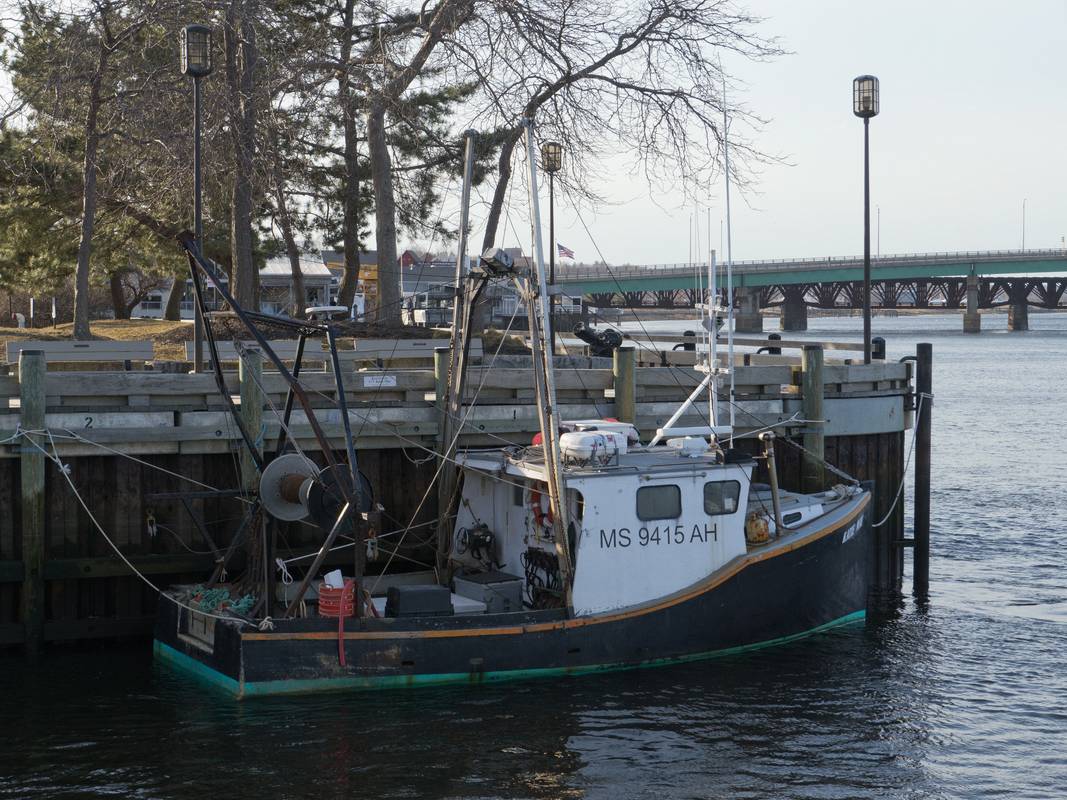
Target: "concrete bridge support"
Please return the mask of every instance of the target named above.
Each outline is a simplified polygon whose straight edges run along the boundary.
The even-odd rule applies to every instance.
[[[780,324],[781,331],[807,331],[807,306],[804,299],[805,287],[801,286],[787,286],[783,288],[784,294]]]
[[[763,333],[763,321],[760,311],[760,288],[740,288],[739,293],[739,303],[734,315],[735,331],[739,333]]]
[[[1028,331],[1028,308],[1027,304],[1028,286],[1025,280],[1011,281],[1008,321],[1008,330],[1013,331]]]
[[[978,279],[976,275],[971,275],[967,277],[966,286],[966,307],[963,319],[963,332],[968,333],[979,333],[981,329],[981,317],[979,311],[978,286]]]

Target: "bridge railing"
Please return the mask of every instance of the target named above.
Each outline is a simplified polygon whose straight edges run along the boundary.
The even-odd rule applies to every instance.
[[[1067,249],[1050,249],[963,251],[953,251],[872,256],[872,265],[882,266],[920,262],[931,263],[961,263],[1011,260],[1036,261],[1052,258],[1067,258]],[[666,264],[581,267],[557,267],[557,280],[562,282],[592,278],[645,276],[651,273],[662,276],[706,274],[707,264]],[[841,257],[825,257],[759,260],[739,260],[733,262],[734,272],[751,273],[769,271],[781,271],[783,267],[801,269],[813,266],[830,267],[852,267],[862,265],[864,256],[845,256]],[[726,264],[721,262],[717,266],[717,272],[725,271]]]

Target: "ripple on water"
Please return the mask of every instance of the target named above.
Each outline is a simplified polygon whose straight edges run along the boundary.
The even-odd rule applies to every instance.
[[[1067,505],[1067,447],[1041,432],[1062,415],[1067,379],[1061,356],[1067,340],[1067,314],[1033,315],[1031,335],[962,337],[958,318],[875,320],[875,334],[886,336],[893,359],[913,350],[919,339],[935,343],[932,604],[926,610],[907,604],[896,618],[846,629],[749,656],[661,669],[495,686],[234,703],[153,665],[145,647],[56,652],[32,670],[19,658],[0,659],[0,797],[35,798],[110,796],[202,800],[207,797],[554,798],[1041,798],[1064,796],[1067,778]],[[811,338],[852,338],[856,320],[812,320]],[[1026,363],[1026,392],[1018,392],[1020,372],[1005,365]]]

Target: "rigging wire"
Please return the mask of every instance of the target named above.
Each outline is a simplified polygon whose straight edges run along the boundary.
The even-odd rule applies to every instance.
[[[56,464],[58,471],[65,479],[79,503],[96,529],[119,558],[139,579],[160,596],[180,607],[211,618],[249,624],[246,620],[235,616],[221,615],[195,608],[180,601],[158,587],[131,562],[106,532],[93,513],[72,480],[70,467],[61,460],[50,432],[46,430],[44,434],[48,436],[52,450],[51,454],[36,441],[29,432],[22,431],[21,436],[42,453],[44,457]]]
[[[609,276],[621,295],[625,296],[620,282],[606,260],[594,237],[579,210],[575,208],[575,213],[586,232]],[[655,340],[645,327],[643,322],[632,306],[625,306],[631,313],[649,343],[653,344]],[[696,414],[706,423],[710,425],[710,420],[698,408]],[[671,375],[680,389],[684,387],[672,370]]]
[[[511,317],[504,336],[502,336],[487,368],[483,370],[479,384],[454,436],[452,442],[448,443],[445,449],[446,453],[451,452],[463,431],[463,426],[473,411],[492,366],[498,356],[517,315],[518,305]],[[446,464],[452,462],[459,464],[458,459],[442,457],[434,475],[411,517],[412,524],[424,505]],[[410,522],[402,534],[396,548],[393,552],[375,581],[370,590],[372,594],[398,551],[411,527]]]
[[[109,447],[103,443],[88,439],[80,435],[75,431],[65,428],[58,428],[62,433],[51,431],[50,435],[55,438],[72,440],[90,446],[98,448],[113,455],[125,458],[135,463],[213,492],[225,491],[218,488],[165,468],[157,464],[140,459],[128,453]],[[50,433],[46,429],[36,431],[22,431],[22,433],[43,434]],[[252,501],[243,496],[238,496],[233,498],[250,505]],[[17,438],[21,434],[17,432],[15,436],[10,439],[0,443],[5,444]]]

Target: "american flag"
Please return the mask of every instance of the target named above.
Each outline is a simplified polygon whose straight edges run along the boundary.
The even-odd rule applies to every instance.
[[[574,251],[568,248],[561,244],[557,243],[558,256],[562,258],[566,258],[575,259]]]

